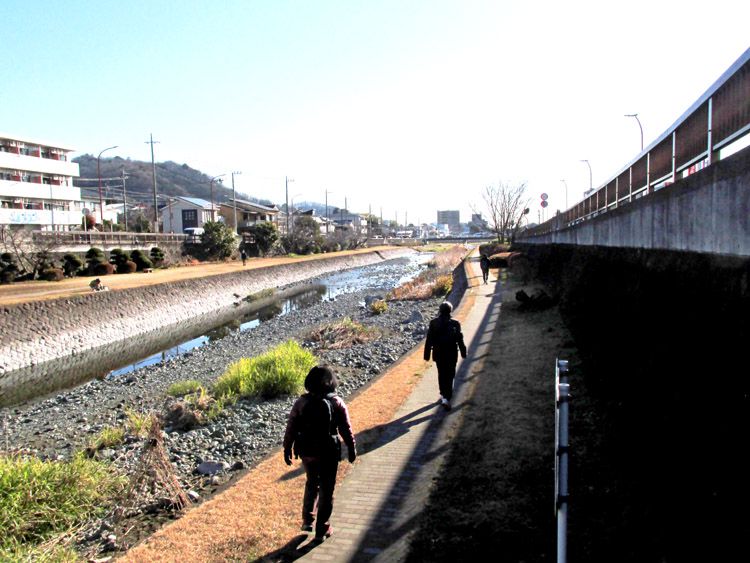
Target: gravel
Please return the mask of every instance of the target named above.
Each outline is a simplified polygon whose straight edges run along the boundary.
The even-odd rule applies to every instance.
[[[292,337],[317,354],[322,362],[331,365],[340,378],[339,394],[345,399],[376,377],[424,339],[429,320],[437,311],[440,298],[423,301],[390,301],[386,313],[374,316],[364,304],[376,296],[383,296],[413,265],[396,259],[389,264],[389,275],[382,275],[382,268],[370,277],[378,286],[346,293],[265,321],[251,330],[233,332],[221,339],[212,341],[181,356],[124,375],[92,381],[44,400],[0,410],[3,436],[0,449],[36,454],[43,459],[64,460],[85,447],[104,427],[118,425],[126,419],[128,410],[163,413],[168,399],[164,391],[174,382],[194,379],[209,384],[222,374],[228,365],[239,358],[255,356]],[[194,500],[209,494],[210,489],[229,480],[239,470],[251,467],[281,445],[287,416],[296,395],[270,400],[240,400],[208,425],[185,431],[164,428],[162,434],[169,459],[183,488]],[[382,329],[380,339],[341,350],[321,351],[305,338],[312,328],[345,318]],[[144,442],[133,436],[126,436],[124,445],[96,452],[96,457],[110,461],[126,474],[133,474]],[[361,274],[368,277],[368,267]]]

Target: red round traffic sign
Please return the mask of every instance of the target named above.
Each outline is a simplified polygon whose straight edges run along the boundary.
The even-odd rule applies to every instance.
[[[541,202],[541,206],[544,208],[548,206],[548,202],[545,200],[544,200]]]

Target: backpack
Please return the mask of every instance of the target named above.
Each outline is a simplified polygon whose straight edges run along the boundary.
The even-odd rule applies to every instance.
[[[332,395],[322,396],[310,393],[304,406],[301,410],[299,428],[294,443],[294,452],[296,456],[315,457],[337,456],[340,460],[341,450],[341,444],[333,420],[333,412]]]

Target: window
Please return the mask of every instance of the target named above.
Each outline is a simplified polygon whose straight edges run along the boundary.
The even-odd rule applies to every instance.
[[[183,229],[188,228],[193,228],[198,226],[197,210],[193,209],[186,209],[182,211],[182,217]]]

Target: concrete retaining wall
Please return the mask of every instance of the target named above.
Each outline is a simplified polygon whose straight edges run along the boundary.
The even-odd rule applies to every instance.
[[[59,358],[79,354],[101,347],[111,348],[118,342],[161,330],[173,330],[182,323],[191,323],[204,316],[243,305],[243,298],[265,289],[275,288],[328,273],[372,264],[412,253],[412,249],[394,249],[384,251],[326,258],[208,277],[117,291],[102,292],[66,299],[34,302],[0,309],[0,391],[14,384],[6,374]]]
[[[652,194],[574,226],[544,235],[529,237],[519,237],[518,241],[527,244],[559,244],[686,251],[734,256],[750,256],[750,152],[749,148]]]

